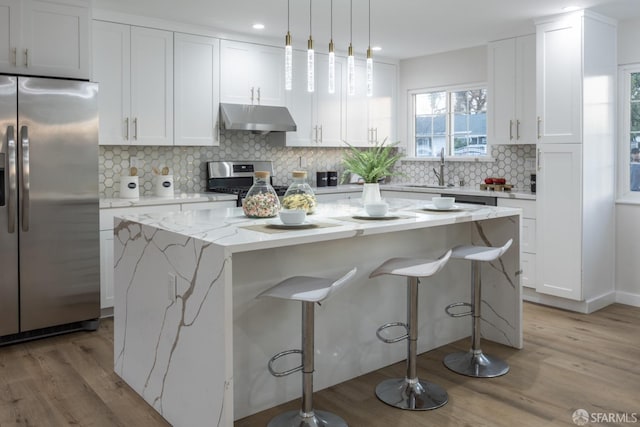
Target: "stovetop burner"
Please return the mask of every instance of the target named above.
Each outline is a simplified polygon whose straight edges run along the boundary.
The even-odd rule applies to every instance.
[[[253,176],[256,171],[266,171],[270,173],[271,177],[271,183],[273,183],[273,167],[271,161],[214,161],[208,162],[207,169],[207,191],[238,195],[237,206],[241,206],[242,200],[246,195],[253,183]],[[287,186],[273,185],[272,185],[278,196],[283,196],[287,190]]]

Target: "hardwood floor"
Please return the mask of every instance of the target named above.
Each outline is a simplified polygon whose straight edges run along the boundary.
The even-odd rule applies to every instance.
[[[404,363],[399,363],[315,393],[315,407],[338,413],[353,427],[492,426],[575,426],[571,418],[574,411],[580,408],[593,412],[637,415],[640,422],[640,309],[616,304],[590,315],[583,315],[532,304],[524,304],[525,348],[519,351],[487,342],[483,345],[485,351],[507,359],[512,371],[504,377],[489,379],[473,379],[452,373],[443,366],[441,360],[450,351],[467,349],[467,339],[420,355],[418,364],[419,376],[441,385],[449,392],[449,404],[434,411],[416,412],[397,410],[379,402],[372,391],[381,379],[404,375]],[[112,320],[102,320],[98,333],[77,333],[0,348],[0,427],[21,426],[168,426],[166,422],[112,372]],[[270,418],[284,410],[297,409],[300,402],[296,400],[235,422],[235,427],[265,426]]]

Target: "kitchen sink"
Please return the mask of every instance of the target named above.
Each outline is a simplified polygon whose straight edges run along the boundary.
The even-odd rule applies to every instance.
[[[435,184],[414,184],[410,185],[406,185],[407,187],[424,188],[428,188],[441,189],[450,188],[447,186],[442,186]]]

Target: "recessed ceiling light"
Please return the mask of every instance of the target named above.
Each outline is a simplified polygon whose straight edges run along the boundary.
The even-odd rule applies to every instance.
[[[381,51],[382,49],[382,47],[378,46],[374,46],[370,49],[372,49],[372,51]]]
[[[563,7],[562,10],[566,12],[568,12],[580,10],[583,9],[579,6],[573,5],[568,5],[570,6]]]
[[[265,28],[264,24],[258,23],[254,23],[256,24],[253,24],[252,28],[257,30],[261,30]]]

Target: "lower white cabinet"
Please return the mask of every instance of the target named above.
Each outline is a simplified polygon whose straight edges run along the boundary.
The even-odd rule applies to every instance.
[[[521,208],[523,211],[522,217],[520,241],[521,255],[521,282],[522,286],[536,289],[536,201],[532,200],[516,199],[508,199],[498,198],[498,206],[506,207]]]

